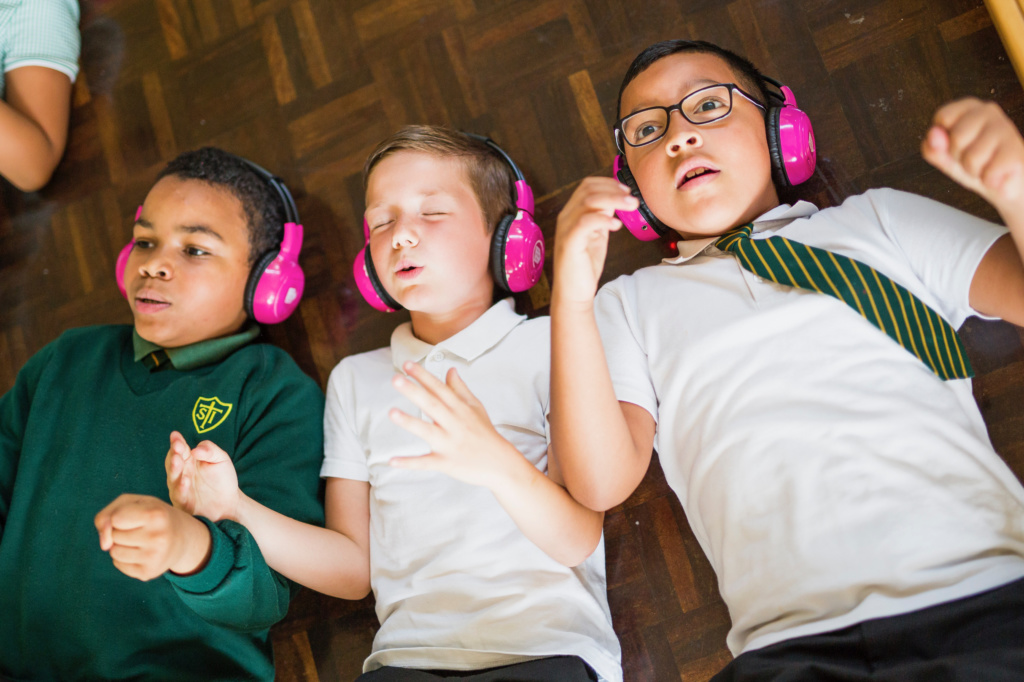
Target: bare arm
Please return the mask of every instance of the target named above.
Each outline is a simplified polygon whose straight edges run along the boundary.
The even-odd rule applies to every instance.
[[[587,178],[581,183],[559,216],[555,244],[555,274],[551,308],[552,342],[551,373],[551,410],[552,440],[561,473],[572,495],[590,508],[605,510],[625,500],[641,481],[649,465],[655,430],[654,420],[643,408],[616,400],[594,313],[593,300],[604,263],[609,232],[622,226],[613,215],[613,210],[636,208],[636,201],[624,187],[611,178]]]
[[[326,489],[326,528],[307,524],[276,512],[250,498],[239,489],[233,462],[222,449],[208,440],[190,450],[180,434],[174,432],[171,437],[171,446],[165,462],[169,495],[174,506],[191,514],[204,516],[212,521],[231,519],[246,527],[256,541],[268,566],[289,579],[323,593],[347,599],[361,599],[369,593],[369,483],[335,478],[328,479]]]
[[[432,424],[394,409],[389,415],[396,424],[426,441],[433,450],[424,456],[392,458],[391,463],[395,467],[439,471],[467,483],[487,487],[527,538],[555,560],[567,566],[575,566],[587,558],[598,545],[603,528],[603,513],[592,511],[578,502],[561,486],[536,468],[510,443],[495,430],[484,408],[452,368],[443,383],[415,363],[407,363],[403,368],[414,381],[397,375],[394,382],[397,389],[430,416]]]
[[[251,532],[270,567],[294,581],[322,593],[346,599],[363,599],[370,591],[369,536],[369,482],[332,478],[327,480],[325,509],[326,515],[326,528],[306,524],[278,513],[241,494],[236,520]]]
[[[997,104],[970,98],[950,102],[937,111],[921,147],[924,158],[955,181],[978,194],[996,208],[1011,234],[997,240],[983,258],[972,280],[969,295],[970,304],[976,311],[1024,326],[1024,193],[1024,138]]]
[[[71,101],[71,80],[63,72],[40,66],[25,66],[6,73],[6,102],[0,101],[0,173],[22,191],[35,191],[47,183],[63,154],[67,140]]]

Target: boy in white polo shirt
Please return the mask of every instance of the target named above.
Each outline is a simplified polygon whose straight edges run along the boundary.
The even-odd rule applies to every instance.
[[[717,576],[733,625],[726,642],[737,657],[715,680],[1021,679],[1024,664],[1024,489],[992,448],[971,391],[969,365],[953,331],[969,315],[979,314],[1024,323],[1024,140],[997,106],[966,99],[940,109],[921,149],[930,162],[992,203],[1010,228],[993,225],[927,199],[893,190],[873,190],[822,211],[805,202],[781,206],[773,180],[773,156],[783,160],[775,121],[792,115],[748,61],[708,43],[672,40],[646,49],[626,72],[615,135],[636,191],[607,177],[584,180],[558,218],[552,307],[552,426],[554,447],[570,493],[593,509],[607,509],[626,498],[645,474],[653,447]],[[632,221],[642,195],[646,215],[680,234],[679,257],[619,278],[595,294],[610,231]],[[794,167],[776,162],[777,178]]]
[[[326,529],[299,523],[260,506],[236,488],[229,458],[214,446],[203,443],[190,453],[182,441],[167,454],[171,500],[195,514],[236,519],[252,532],[270,566],[295,581],[333,596],[359,599],[373,588],[380,625],[361,682],[445,679],[448,675],[473,680],[621,681],[620,653],[607,606],[601,514],[581,506],[560,485],[547,447],[550,328],[547,318],[529,320],[515,313],[511,297],[494,302],[495,285],[520,291],[536,280],[543,262],[543,245],[532,219],[532,194],[511,160],[492,142],[441,128],[411,125],[382,142],[365,163],[367,247],[357,257],[357,283],[378,309],[408,308],[412,320],[395,328],[390,347],[345,358],[330,375],[325,416]]]

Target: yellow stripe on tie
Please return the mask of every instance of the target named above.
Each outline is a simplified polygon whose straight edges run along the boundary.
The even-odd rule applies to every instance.
[[[817,292],[823,293],[815,281],[810,275],[803,262],[797,255],[793,247],[791,242],[787,239],[779,237],[782,239],[784,245],[789,249],[792,254],[794,259],[799,266],[808,281]]]
[[[860,270],[856,261],[852,260],[850,262],[853,268],[863,285],[875,316],[875,319],[882,323],[882,319],[880,315],[874,299],[871,293],[868,285],[863,275]],[[884,332],[884,323],[881,328]]]
[[[804,245],[812,259],[814,260],[825,279],[835,294],[836,298],[843,300],[842,296],[818,259],[811,248]]]
[[[885,291],[881,281],[877,272],[874,268],[869,268],[879,286],[882,295],[896,334],[897,340],[903,346],[902,336],[900,333],[900,329],[890,303],[888,296]]]
[[[857,306],[858,311],[862,317],[867,317],[858,297],[851,283],[832,252],[826,251],[827,254],[832,261],[845,283]]]
[[[786,265],[784,261],[776,249],[770,238],[765,241],[781,265],[791,283],[796,281],[792,274]]]
[[[921,332],[924,350],[928,358],[927,363],[937,374],[935,361],[931,355],[930,349],[928,348],[927,339],[924,338],[924,329],[917,311],[915,303],[915,299],[911,294],[910,302],[912,310],[914,314],[917,327]]]

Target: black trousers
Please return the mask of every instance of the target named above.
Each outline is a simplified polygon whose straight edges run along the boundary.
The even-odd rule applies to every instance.
[[[582,659],[576,656],[556,656],[505,666],[480,670],[464,671],[436,670],[419,670],[387,666],[362,675],[355,682],[435,682],[439,680],[459,679],[471,682],[596,682],[597,676]]]
[[[880,682],[997,682],[1024,681],[1024,579],[994,590],[903,615],[867,621],[836,631],[793,639],[740,655],[713,678],[712,682]]]

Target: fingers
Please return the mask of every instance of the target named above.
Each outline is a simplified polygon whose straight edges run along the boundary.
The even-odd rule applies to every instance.
[[[436,437],[438,429],[436,425],[427,422],[421,419],[412,416],[396,408],[392,408],[388,413],[389,418],[398,426],[404,430],[430,443]]]
[[[199,443],[192,451],[192,455],[200,462],[213,463],[225,462],[230,460],[230,456],[221,448],[211,441],[206,440]]]
[[[922,143],[922,154],[927,161],[956,181],[991,201],[1014,199],[1020,192],[1019,181],[1024,171],[1024,141],[1013,123],[997,104],[970,98],[949,103],[938,110],[933,119],[933,124]]]
[[[446,383],[455,395],[469,405],[474,406],[480,404],[478,399],[470,390],[455,368],[451,367],[446,374]]]
[[[408,374],[408,378],[399,374],[394,375],[392,382],[396,389],[436,422],[445,422],[447,416],[456,403],[456,399],[450,388],[417,364],[410,362],[403,364],[403,370]]]
[[[443,469],[445,465],[444,459],[440,456],[433,452],[426,455],[411,457],[394,457],[389,460],[389,465],[393,467],[412,470],[430,470],[439,471]]]
[[[94,518],[94,524],[98,532],[101,549],[107,551],[114,545],[114,536],[116,532],[140,527],[145,520],[141,512],[144,511],[144,496],[129,494],[122,494],[103,509]]]
[[[622,211],[628,211],[635,210],[639,204],[638,199],[631,194],[627,186],[610,177],[589,177],[584,179],[567,203],[568,208],[581,207],[591,211],[598,211],[610,216],[617,210]]]
[[[170,435],[170,449],[180,455],[184,461],[189,458],[191,451],[186,441],[180,432],[176,431],[172,431]]]

